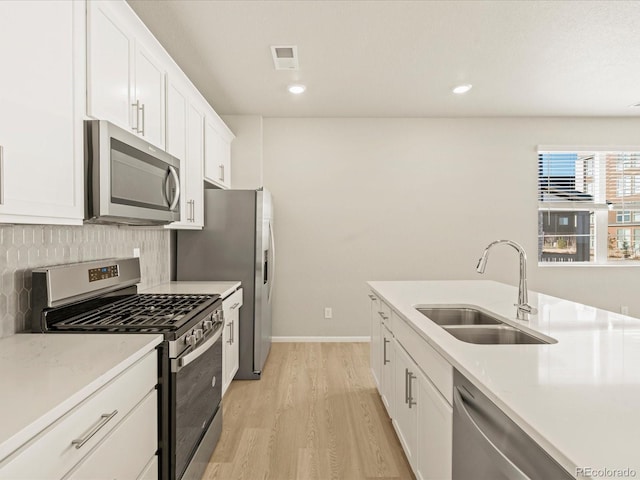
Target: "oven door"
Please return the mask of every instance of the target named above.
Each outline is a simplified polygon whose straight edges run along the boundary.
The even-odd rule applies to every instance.
[[[220,404],[222,383],[222,325],[209,336],[204,338],[192,349],[188,349],[179,357],[171,360],[172,380],[172,398],[170,404],[175,407],[172,424],[172,454],[174,478],[178,480],[182,477],[190,462],[202,438],[207,430]]]

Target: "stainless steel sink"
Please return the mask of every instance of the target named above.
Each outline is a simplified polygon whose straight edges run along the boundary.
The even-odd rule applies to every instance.
[[[497,318],[487,312],[468,306],[446,306],[440,307],[427,306],[423,307],[416,307],[417,310],[457,339],[468,343],[479,344],[546,344],[557,343],[554,339],[543,339],[528,333]]]
[[[417,308],[418,311],[440,326],[457,325],[495,325],[505,323],[482,311],[468,307],[436,307],[434,308]]]
[[[546,344],[551,343],[538,338],[506,324],[501,325],[463,326],[454,326],[444,327],[447,332],[456,338],[467,343],[482,344]]]

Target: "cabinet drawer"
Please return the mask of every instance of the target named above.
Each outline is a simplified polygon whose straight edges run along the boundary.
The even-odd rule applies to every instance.
[[[225,311],[225,316],[226,316],[233,311],[239,309],[243,304],[243,290],[244,289],[240,288],[228,297],[223,300],[223,308]]]
[[[383,300],[379,300],[379,309],[378,314],[381,318],[382,322],[390,329],[392,333],[394,333],[392,313],[391,308]]]
[[[444,358],[402,319],[393,312],[392,315],[394,319],[394,333],[396,340],[400,343],[448,402],[452,405],[453,385],[453,369],[449,362]]]
[[[108,477],[109,479],[128,480],[136,478],[146,469],[149,458],[155,455],[157,448],[157,391],[152,391],[145,398],[124,420],[120,422],[104,440],[86,458],[65,480],[94,479]]]
[[[154,350],[71,410],[10,457],[0,468],[0,479],[6,479],[61,478],[68,472],[120,422],[148,393],[154,389],[157,382],[157,352]],[[87,439],[83,445],[76,445],[71,442],[82,439]]]

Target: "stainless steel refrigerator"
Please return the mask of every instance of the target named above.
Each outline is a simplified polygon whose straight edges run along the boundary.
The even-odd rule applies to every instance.
[[[243,290],[243,305],[240,311],[239,335],[240,363],[235,379],[259,379],[271,345],[272,328],[271,307],[274,266],[274,242],[272,226],[272,206],[270,193],[264,189],[254,190],[218,190],[208,189],[204,191],[205,203],[205,228],[201,231],[179,231],[176,236],[175,263],[176,280],[223,281],[241,280]]]

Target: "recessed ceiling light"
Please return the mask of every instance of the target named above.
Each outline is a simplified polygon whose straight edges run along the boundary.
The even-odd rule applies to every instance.
[[[459,85],[453,88],[453,93],[458,94],[462,94],[467,93],[470,89],[471,91],[472,85],[470,84],[465,84],[463,85]]]
[[[306,90],[306,86],[301,84],[294,84],[288,86],[288,90],[290,93],[298,95],[303,93]]]

